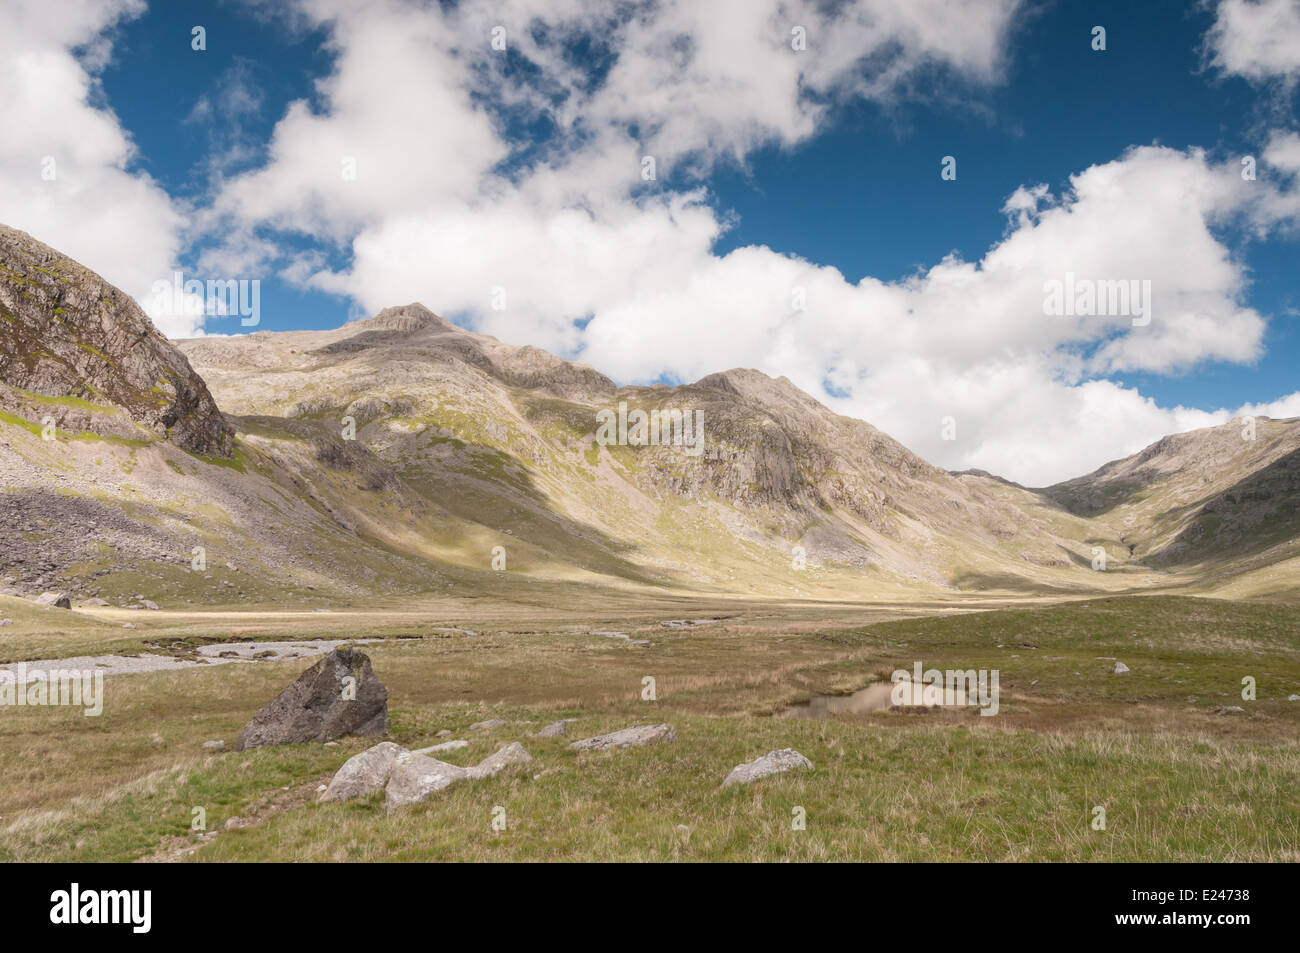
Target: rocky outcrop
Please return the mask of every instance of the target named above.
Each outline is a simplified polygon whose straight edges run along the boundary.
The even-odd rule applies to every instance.
[[[43,415],[53,416],[61,429],[81,429],[63,421],[70,414],[93,430],[96,417],[86,405],[121,409],[138,425],[190,452],[229,458],[233,448],[233,432],[205,385],[184,356],[154,326],[132,298],[86,268],[21,231],[0,224],[0,382],[19,392],[17,400],[40,403]],[[31,405],[10,410],[31,412]]]
[[[722,783],[723,788],[738,784],[746,784],[771,775],[797,769],[812,769],[812,763],[805,757],[793,749],[788,748],[773,751],[753,761],[736,766],[727,776]]]
[[[678,736],[672,725],[665,724],[636,726],[574,742],[569,747],[578,750],[595,750],[618,749],[655,743],[676,741]]]
[[[305,672],[270,703],[257,713],[240,734],[237,745],[238,751],[258,746],[333,740],[349,734],[377,737],[387,736],[389,729],[386,688],[373,673],[369,657],[356,649],[336,648]]]

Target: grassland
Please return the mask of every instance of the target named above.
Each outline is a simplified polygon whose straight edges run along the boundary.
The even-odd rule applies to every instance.
[[[211,754],[200,747],[209,739],[232,741],[246,720],[306,666],[298,660],[111,677],[101,718],[66,709],[0,709],[0,860],[1062,860],[1300,860],[1300,703],[1285,700],[1300,690],[1300,607],[1150,595],[1016,606],[845,606],[736,603],[609,605],[599,609],[433,604],[333,613],[129,613],[148,627],[124,632],[120,612],[39,613],[0,630],[0,660],[109,649],[182,651],[196,639],[384,636],[365,649],[389,690],[394,740],[412,748],[433,743],[441,728],[471,743],[445,759],[470,765],[509,741],[522,742],[535,760],[524,769],[456,787],[388,816],[379,797],[335,806],[314,803],[316,788],[368,740]],[[1001,711],[993,718],[965,709],[893,710],[856,719],[804,720],[772,716],[816,693],[851,692],[919,660],[927,667],[996,668],[1001,674]],[[676,744],[580,755],[563,740],[531,737],[542,724],[571,717],[570,739],[637,724],[671,722],[680,734]],[[783,746],[802,751],[815,767],[722,791],[720,781],[733,766]],[[586,632],[608,628],[652,642],[643,648]],[[689,629],[665,629],[658,622],[687,615],[714,621]],[[507,721],[492,732],[469,732],[468,725],[491,717]],[[208,837],[190,830],[195,807],[205,810]],[[1257,700],[1240,697],[1245,676],[1256,680]],[[655,678],[657,700],[641,699],[645,677]],[[491,829],[496,807],[505,809],[506,831]],[[1106,830],[1092,828],[1097,806],[1106,808]],[[806,829],[793,829],[796,808],[806,816]],[[476,637],[441,630],[467,624]],[[1132,669],[1114,676],[1114,657]]]

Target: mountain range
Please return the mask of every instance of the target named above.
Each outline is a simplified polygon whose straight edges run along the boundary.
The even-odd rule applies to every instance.
[[[1238,597],[1300,597],[1300,419],[1242,421],[1166,437],[1140,452],[1055,486],[1033,490],[979,471],[949,472],[930,464],[866,422],[834,413],[785,379],[737,368],[682,385],[619,386],[592,367],[462,329],[415,302],[327,331],[287,331],[167,341],[130,297],[74,261],[18,230],[0,225],[0,576],[10,595],[64,589],[77,601],[123,605],[322,605],[434,594],[470,598],[565,599],[607,591],[793,600],[953,600],[1158,590]],[[600,439],[601,420],[691,414],[704,425],[698,447]]]

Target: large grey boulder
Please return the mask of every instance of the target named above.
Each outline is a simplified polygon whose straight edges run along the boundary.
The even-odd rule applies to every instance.
[[[775,774],[796,769],[810,769],[813,765],[808,759],[793,749],[788,748],[773,751],[753,761],[736,766],[725,778],[721,787],[725,788],[735,784],[745,784]]]
[[[394,761],[386,788],[386,810],[391,811],[410,804],[421,802],[433,794],[463,780],[479,780],[494,777],[509,766],[530,763],[533,759],[519,743],[513,741],[471,768],[464,768],[411,752],[400,753]]]
[[[54,607],[64,609],[71,609],[71,603],[70,598],[67,593],[61,592],[46,592],[35,598],[35,602],[39,605],[46,607]]]
[[[662,742],[672,742],[677,740],[677,734],[670,724],[656,724],[658,725],[636,726],[574,742],[569,747],[579,750],[594,750],[617,749]]]
[[[398,756],[406,752],[404,748],[392,742],[383,742],[354,756],[344,763],[332,779],[321,797],[322,801],[344,801],[384,789],[388,781]]]
[[[432,794],[446,788],[467,776],[466,769],[425,756],[406,753],[395,758],[387,784],[385,806],[388,811],[422,801]]]
[[[253,717],[240,734],[237,744],[237,751],[259,746],[333,740],[351,734],[380,738],[388,734],[387,690],[373,672],[369,657],[359,650],[345,647],[335,649],[310,668]]]

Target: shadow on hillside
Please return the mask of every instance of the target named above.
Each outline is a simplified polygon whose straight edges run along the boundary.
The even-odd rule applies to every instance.
[[[1300,449],[1283,456],[1200,505],[1189,523],[1164,547],[1143,557],[1142,563],[1156,568],[1207,562],[1222,562],[1254,555],[1300,535]]]
[[[425,528],[449,547],[470,542],[472,526],[478,526],[530,545],[571,566],[649,586],[666,586],[665,580],[651,577],[632,559],[640,547],[609,536],[599,528],[558,512],[522,462],[492,447],[456,438],[457,453],[470,461],[463,466],[447,460],[429,461],[431,469],[417,472],[392,466],[358,440],[344,442],[312,415],[313,419],[252,416],[234,418],[241,431],[306,440],[312,444],[318,466],[363,477],[362,493],[407,492],[437,512],[448,513],[463,523],[462,527],[443,523]],[[446,469],[455,478],[439,485],[436,470]],[[426,561],[428,557],[418,553],[404,553]]]

